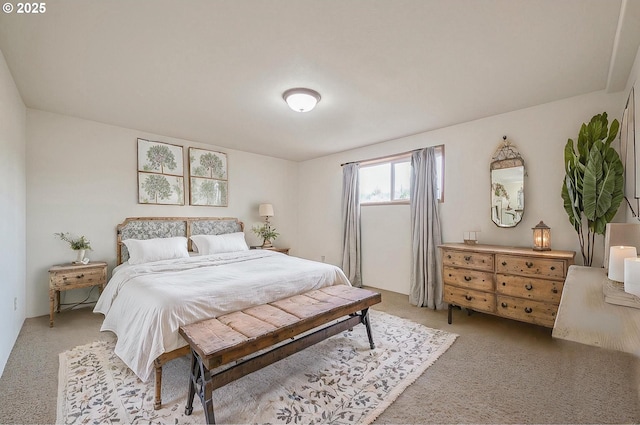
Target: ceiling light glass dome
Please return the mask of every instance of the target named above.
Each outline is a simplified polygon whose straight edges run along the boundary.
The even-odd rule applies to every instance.
[[[299,112],[307,112],[312,110],[320,100],[321,98],[319,93],[313,90],[305,88],[294,88],[288,90],[283,93],[283,98],[292,110]]]

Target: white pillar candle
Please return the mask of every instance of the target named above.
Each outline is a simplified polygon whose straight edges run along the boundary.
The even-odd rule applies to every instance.
[[[626,258],[624,261],[624,291],[628,293],[640,296],[640,259],[636,257],[637,258]]]
[[[610,249],[608,278],[615,281],[622,282],[624,281],[624,259],[637,257],[636,247],[626,246],[612,246]]]

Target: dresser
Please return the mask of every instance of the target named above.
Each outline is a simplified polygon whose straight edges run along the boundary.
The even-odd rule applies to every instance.
[[[458,306],[499,316],[552,328],[555,320],[569,266],[574,263],[575,251],[535,251],[530,248],[504,247],[505,246],[456,244],[441,244],[444,301],[449,304],[448,323],[452,324],[452,306]]]

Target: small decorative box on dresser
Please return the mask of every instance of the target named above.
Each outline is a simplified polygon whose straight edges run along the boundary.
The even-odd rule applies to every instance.
[[[53,266],[49,270],[49,288],[50,310],[50,327],[53,327],[54,319],[54,311],[60,312],[60,291],[95,286],[99,286],[100,294],[107,282],[107,262],[91,262],[87,264],[66,264]]]
[[[486,245],[441,244],[444,301],[449,303],[448,322],[452,324],[452,305],[553,328],[568,268],[574,263],[575,251],[536,251],[532,249]]]

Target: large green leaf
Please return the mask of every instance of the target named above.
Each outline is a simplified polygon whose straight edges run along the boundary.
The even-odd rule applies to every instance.
[[[620,124],[619,123],[617,119],[613,119],[615,120],[611,123],[611,125],[608,138],[607,139],[606,144],[608,147],[615,138],[618,132]]]
[[[584,174],[584,184],[582,189],[584,213],[588,220],[593,221],[600,215],[598,212],[598,199],[602,185],[603,168],[602,165],[602,155],[595,145],[591,150]]]
[[[577,160],[574,149],[574,143],[572,139],[568,139],[564,149],[564,153],[565,173],[569,173],[572,168],[574,167]]]
[[[565,177],[565,181],[563,184],[561,195],[564,201],[564,208],[568,215],[570,222],[577,232],[581,223],[581,214],[577,207],[575,196],[576,195],[573,186],[573,184],[568,174]]]
[[[577,148],[579,154],[578,159],[584,164],[587,160],[590,147],[588,142],[589,138],[588,129],[586,124],[582,124],[579,134],[576,148]]]

